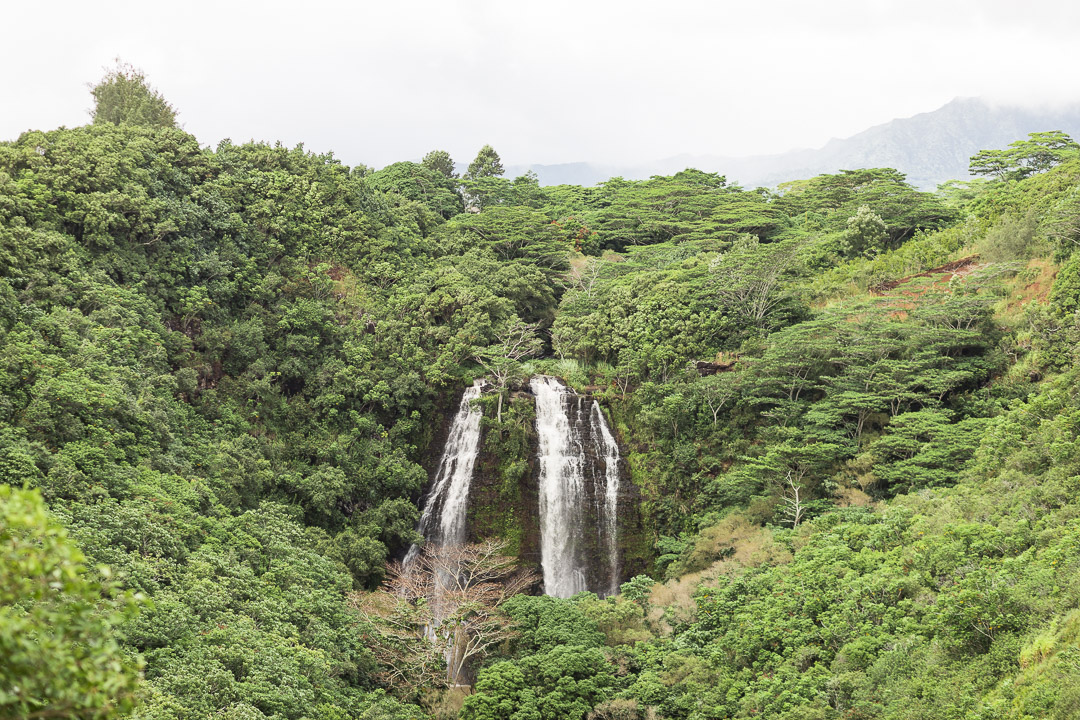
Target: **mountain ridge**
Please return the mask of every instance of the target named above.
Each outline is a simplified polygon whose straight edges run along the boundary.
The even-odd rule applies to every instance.
[[[654,175],[668,175],[689,167],[725,174],[730,181],[749,187],[760,186],[773,187],[784,182],[842,170],[875,167],[892,167],[904,172],[914,186],[929,190],[946,181],[967,179],[969,158],[981,149],[999,149],[1036,131],[1060,130],[1074,136],[1080,135],[1080,103],[1041,108],[995,103],[979,98],[957,98],[938,109],[876,125],[847,138],[832,138],[820,148],[791,150],[783,153],[735,157],[686,153],[635,166],[579,162],[556,164],[511,165],[507,169],[507,175],[515,176],[531,171],[536,173],[542,185],[574,184],[590,185],[618,176],[630,179],[644,179]]]

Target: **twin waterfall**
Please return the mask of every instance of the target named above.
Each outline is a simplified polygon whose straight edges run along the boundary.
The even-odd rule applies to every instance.
[[[566,598],[583,591],[592,591],[603,597],[618,592],[619,579],[617,503],[620,487],[620,458],[618,446],[598,402],[577,394],[553,377],[537,376],[529,383],[536,400],[537,476],[540,548],[545,594]],[[452,425],[418,528],[428,544],[460,544],[465,542],[469,488],[479,452],[481,411],[474,401],[481,395],[480,381],[465,392]],[[412,546],[406,558],[406,564],[417,555],[418,547]]]

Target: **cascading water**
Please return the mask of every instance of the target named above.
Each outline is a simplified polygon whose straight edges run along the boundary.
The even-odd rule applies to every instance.
[[[619,585],[618,543],[617,533],[618,529],[617,506],[620,485],[619,450],[618,445],[608,426],[598,402],[594,400],[590,417],[593,429],[592,437],[597,446],[597,455],[604,460],[605,475],[604,500],[600,514],[602,521],[598,525],[603,543],[609,560],[609,583],[608,594],[618,593]]]
[[[618,446],[597,403],[586,404],[587,399],[572,392],[554,377],[539,376],[532,379],[531,386],[536,399],[536,423],[539,445],[539,493],[541,556],[545,593],[566,598],[588,589],[605,596],[618,590],[617,504],[619,488],[619,455]]]
[[[435,478],[423,509],[418,529],[428,543],[438,545],[460,545],[466,541],[466,515],[470,485],[479,449],[482,412],[475,401],[480,397],[483,382],[479,380],[464,392],[456,415],[452,423]],[[404,559],[407,566],[419,554],[419,546],[413,544]]]
[[[545,593],[564,598],[589,589],[604,597],[618,591],[620,573],[618,545],[618,502],[620,490],[620,457],[618,445],[598,402],[575,393],[554,377],[536,376],[530,382],[536,401],[536,427],[538,438],[539,534]],[[471,483],[479,451],[482,413],[477,404],[484,383],[479,381],[464,392],[456,415],[453,420],[437,471],[424,505],[418,529],[429,546],[460,545],[466,541],[466,517]],[[407,566],[419,555],[420,547],[413,545],[404,559]]]
[[[536,425],[539,443],[540,478],[539,485],[539,505],[541,544],[541,558],[545,592],[555,597],[569,597],[586,589],[585,564],[580,540],[584,525],[583,511],[584,489],[583,467],[585,462],[580,429],[571,424],[568,411],[571,397],[566,388],[553,377],[540,376],[532,379],[531,386],[536,398]]]
[[[479,450],[482,412],[476,401],[481,396],[483,381],[479,380],[464,392],[457,413],[452,422],[434,481],[425,502],[418,529],[429,546],[454,546],[465,544],[469,490]],[[453,579],[438,573],[434,579],[434,599],[433,624],[425,627],[425,634],[433,641],[447,629],[440,629],[444,618],[438,609],[444,589],[452,585]],[[450,629],[448,637],[454,638],[454,643],[446,653],[447,669],[447,681],[453,685],[461,681],[460,643],[463,639],[456,629]],[[404,563],[407,567],[419,556],[420,548],[413,544],[406,555]]]

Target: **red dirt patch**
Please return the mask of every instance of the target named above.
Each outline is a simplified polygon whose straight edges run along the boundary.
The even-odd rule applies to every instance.
[[[1034,278],[1030,281],[1015,286],[1007,307],[1007,311],[1013,311],[1033,302],[1038,303],[1046,303],[1058,272],[1057,267],[1045,259],[1037,258],[1028,262],[1027,269]]]
[[[870,289],[871,294],[882,295],[916,278],[930,278],[936,275],[949,274],[953,276],[960,275],[967,275],[975,269],[979,255],[972,255],[917,274],[911,275],[900,279],[885,282]]]

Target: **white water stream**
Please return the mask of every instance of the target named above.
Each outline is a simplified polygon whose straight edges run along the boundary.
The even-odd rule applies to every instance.
[[[586,398],[571,391],[554,377],[537,376],[530,382],[536,401],[536,426],[539,444],[539,518],[541,541],[541,557],[545,594],[566,598],[590,588],[605,596],[618,590],[617,504],[619,485],[619,449],[598,404],[594,401],[586,410]],[[586,517],[590,490],[597,512],[597,542],[591,553],[585,536],[590,530]],[[589,568],[603,568],[607,575],[602,587],[588,588]],[[605,471],[602,483],[596,472],[597,461],[603,461]],[[605,557],[592,557],[598,550]],[[590,489],[587,476],[592,480]]]
[[[597,446],[597,455],[604,459],[605,472],[604,501],[600,511],[601,520],[599,527],[602,541],[608,555],[609,569],[609,586],[607,594],[616,594],[619,588],[618,542],[617,533],[618,527],[617,506],[620,483],[620,457],[618,445],[609,428],[598,402],[594,400],[590,417],[593,431],[592,437]]]
[[[585,463],[580,428],[571,425],[569,414],[570,392],[553,377],[537,376],[530,381],[536,400],[536,426],[539,443],[540,478],[539,483],[539,514],[541,541],[541,560],[546,594],[558,597],[569,597],[586,589],[585,566],[580,545],[580,536],[584,525],[583,510],[584,486],[583,468]]]
[[[466,516],[470,486],[479,449],[482,412],[475,400],[479,399],[483,382],[478,380],[473,386],[464,391],[457,414],[453,420],[434,481],[424,506],[418,529],[427,543],[439,545],[459,545],[464,543],[466,538]],[[419,547],[413,544],[406,555],[405,563],[409,564],[419,553]]]

